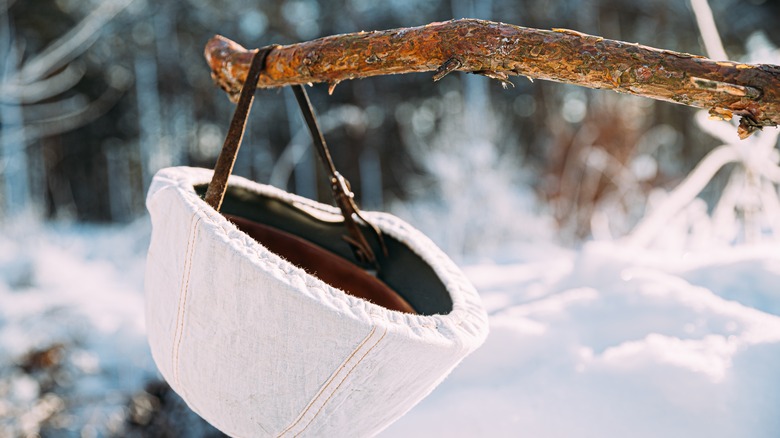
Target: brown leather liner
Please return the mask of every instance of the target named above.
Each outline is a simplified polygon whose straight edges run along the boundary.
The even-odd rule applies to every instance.
[[[364,299],[388,309],[413,314],[417,313],[409,303],[383,282],[347,260],[323,248],[297,236],[280,230],[270,226],[232,215],[224,214],[226,218],[235,224],[238,228],[273,252],[332,286],[342,290],[353,296]]]

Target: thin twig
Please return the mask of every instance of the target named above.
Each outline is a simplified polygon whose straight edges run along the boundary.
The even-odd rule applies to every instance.
[[[42,52],[26,62],[20,70],[15,82],[28,84],[38,80],[60,67],[71,61],[86,50],[97,40],[99,33],[113,18],[127,7],[133,0],[113,0],[101,4],[69,31],[52,43]]]
[[[723,61],[728,59],[727,55],[715,23],[712,11],[707,0],[690,0],[691,6],[698,25],[701,36],[707,55],[713,59]]]

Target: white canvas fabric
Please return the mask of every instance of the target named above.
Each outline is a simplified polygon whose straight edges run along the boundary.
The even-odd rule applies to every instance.
[[[416,315],[392,311],[330,286],[273,253],[241,231],[198,197],[193,186],[209,183],[211,170],[180,167],[160,170],[154,178],[146,201],[154,224],[146,271],[146,311],[149,345],[161,374],[193,410],[226,434],[236,437],[279,436],[371,436],[382,430],[430,393],[464,357],[481,345],[488,332],[487,317],[476,291],[457,267],[424,235],[392,215],[368,212],[364,215],[386,234],[407,245],[436,272],[452,298],[453,310],[445,315]],[[339,210],[233,175],[229,184],[331,214]]]

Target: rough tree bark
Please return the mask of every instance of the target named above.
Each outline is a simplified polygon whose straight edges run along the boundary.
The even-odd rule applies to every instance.
[[[480,74],[509,83],[510,75],[523,75],[533,79],[542,79],[604,89],[709,109],[712,116],[725,119],[740,115],[739,136],[744,138],[764,126],[777,126],[780,122],[780,66],[714,61],[703,57],[602,38],[564,29],[541,30],[475,19],[460,19],[418,27],[337,35],[285,46],[276,46],[268,56],[265,70],[258,81],[258,87],[276,87],[293,84],[327,82],[332,89],[343,80],[390,74],[435,71],[434,81],[455,70]],[[233,99],[237,96],[245,79],[253,52],[221,36],[216,36],[207,43],[205,54],[215,80]]]

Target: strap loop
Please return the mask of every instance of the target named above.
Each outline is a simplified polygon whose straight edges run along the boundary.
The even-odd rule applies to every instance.
[[[313,108],[303,85],[292,85],[293,90],[319,156],[323,164],[330,173],[331,188],[334,200],[341,211],[344,218],[344,222],[348,235],[343,237],[345,241],[349,243],[355,256],[359,261],[373,265],[378,272],[379,266],[375,254],[363,233],[356,219],[373,231],[379,242],[385,255],[387,251],[382,235],[379,229],[364,218],[354,200],[354,195],[348,182],[337,170],[331,156],[330,152],[315,116]]]

